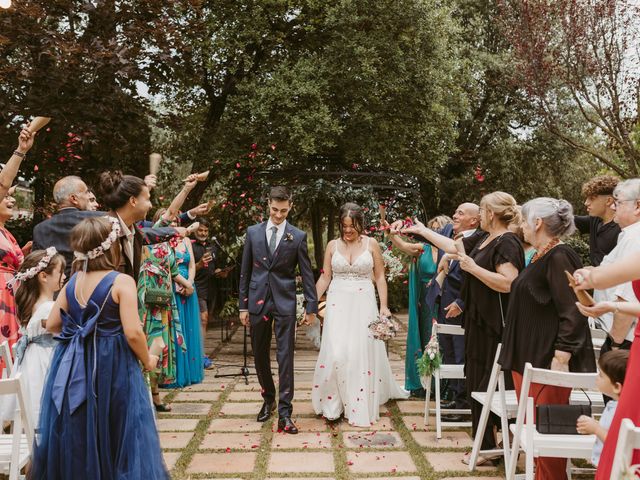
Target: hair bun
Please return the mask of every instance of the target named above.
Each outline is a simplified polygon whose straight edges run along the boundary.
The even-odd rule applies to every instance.
[[[124,176],[121,170],[115,170],[113,171],[108,171],[102,172],[99,176],[99,185],[98,189],[101,196],[108,196],[114,192],[122,181]]]

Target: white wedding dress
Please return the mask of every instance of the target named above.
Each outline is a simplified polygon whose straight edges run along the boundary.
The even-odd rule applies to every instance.
[[[326,309],[320,351],[315,369],[312,393],[312,401],[315,412],[331,420],[338,419],[343,413],[350,425],[368,427],[379,419],[380,405],[394,398],[407,398],[410,394],[395,382],[383,341],[374,339],[367,326],[379,315],[372,277],[374,261],[368,247],[351,265],[336,247],[331,262],[333,277],[327,292]]]
[[[41,398],[44,385],[51,363],[55,348],[53,337],[42,325],[42,321],[47,319],[54,304],[54,301],[45,301],[37,308],[31,317],[26,327],[20,327],[20,335],[37,341],[28,343],[21,362],[15,365],[11,374],[11,378],[15,378],[18,373],[22,373],[23,384],[26,388],[30,403],[32,419],[37,427],[40,412]],[[0,401],[0,420],[8,421],[13,419],[16,407],[17,399],[15,395],[3,397]],[[39,343],[38,339],[44,339],[46,344]]]

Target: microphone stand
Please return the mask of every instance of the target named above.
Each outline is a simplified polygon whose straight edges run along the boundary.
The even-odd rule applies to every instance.
[[[248,378],[251,373],[248,367],[248,351],[247,340],[248,334],[246,326],[243,326],[243,363],[240,367],[240,373],[228,373],[224,374],[216,373],[213,378],[235,377],[240,376],[244,377],[246,386],[250,383]],[[214,245],[218,247],[219,251],[229,260],[233,260],[237,268],[238,264],[238,261],[232,258],[223,248],[215,236],[211,236],[211,240]],[[224,326],[225,324],[221,317],[221,341],[225,342],[224,333]],[[219,368],[224,367],[239,367],[236,365],[220,365]],[[229,339],[229,329],[227,329],[227,342]]]

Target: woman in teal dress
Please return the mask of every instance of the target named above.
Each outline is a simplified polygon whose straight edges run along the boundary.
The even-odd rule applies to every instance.
[[[435,290],[428,288],[435,276],[437,269],[438,249],[428,244],[406,242],[397,235],[390,235],[393,245],[403,252],[412,257],[412,261],[409,270],[409,315],[405,362],[405,389],[410,391],[413,397],[424,397],[425,393],[421,383],[416,362],[422,355],[425,347],[431,336],[433,319],[436,318],[438,309],[434,295],[427,295]],[[445,216],[439,216],[429,221],[427,225],[436,231],[441,229],[452,220]]]
[[[197,296],[191,288],[189,292],[174,282],[174,290],[177,309],[181,323],[186,351],[176,348],[176,374],[175,383],[170,387],[182,387],[193,384],[201,383],[204,377],[203,356],[203,342],[200,324],[200,315]],[[190,239],[186,238],[179,242],[174,249],[175,257],[180,275],[188,279],[189,284],[193,285],[195,274],[195,263]]]

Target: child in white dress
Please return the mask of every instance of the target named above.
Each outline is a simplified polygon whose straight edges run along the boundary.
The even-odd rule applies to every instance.
[[[52,335],[46,331],[45,324],[54,303],[54,294],[60,290],[65,279],[64,271],[65,259],[52,248],[45,250],[34,251],[26,257],[12,285],[15,293],[18,317],[20,324],[20,338],[13,348],[14,362],[11,378],[15,378],[18,373],[22,373],[23,385],[26,389],[30,404],[31,418],[35,426],[38,422],[42,392],[45,380],[48,373],[54,350],[57,344]],[[15,396],[4,396],[0,402],[0,418],[4,421],[12,420],[17,407]]]

